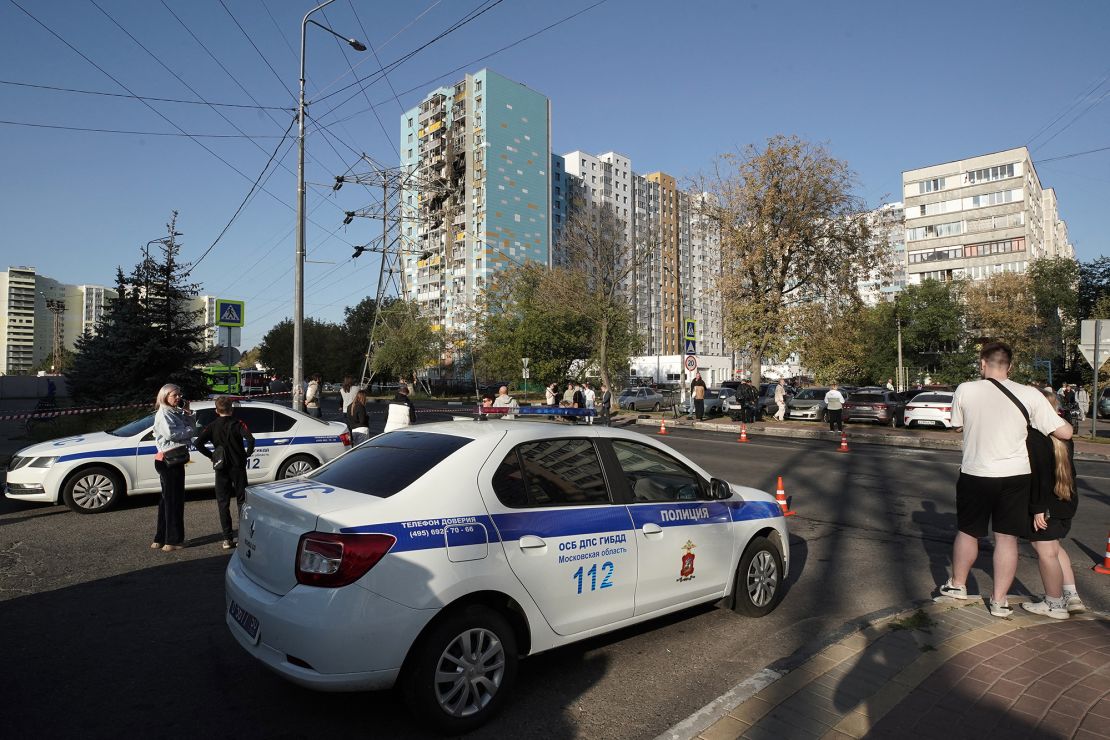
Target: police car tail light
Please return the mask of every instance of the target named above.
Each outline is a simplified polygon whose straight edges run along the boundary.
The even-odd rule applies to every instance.
[[[352,442],[351,436],[348,432],[344,432],[339,435],[339,439],[344,446],[351,446]]]
[[[386,534],[346,534],[319,532],[310,532],[301,536],[297,551],[296,576],[298,583],[317,587],[339,587],[348,585],[358,580],[380,561],[396,542],[396,538]]]

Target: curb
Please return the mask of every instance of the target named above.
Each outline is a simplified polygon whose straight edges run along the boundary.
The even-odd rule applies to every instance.
[[[920,449],[932,449],[956,451],[962,450],[962,440],[885,434],[863,431],[850,434],[849,440],[862,444]],[[821,440],[835,442],[840,440],[840,433],[813,429],[786,429],[778,427],[756,428],[748,426],[749,435],[758,434],[759,436]],[[733,434],[738,433],[738,425],[730,423],[695,422],[683,424],[675,423],[667,426],[677,429],[688,428],[698,430]],[[1074,459],[1098,462],[1110,462],[1110,454],[1075,450]],[[653,419],[637,419],[635,424],[657,427],[659,423]]]

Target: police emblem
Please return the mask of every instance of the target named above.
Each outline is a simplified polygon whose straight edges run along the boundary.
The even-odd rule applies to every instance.
[[[689,540],[680,548],[686,551],[681,560],[681,565],[679,577],[675,580],[679,582],[695,579],[694,570],[694,564],[695,556],[692,551],[697,546]]]

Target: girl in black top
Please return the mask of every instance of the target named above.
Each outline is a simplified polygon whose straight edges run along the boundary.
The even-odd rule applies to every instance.
[[[352,443],[357,444],[365,440],[368,436],[368,413],[365,407],[366,396],[364,391],[360,389],[355,393],[354,398],[346,410],[347,422],[352,432],[353,437]]]

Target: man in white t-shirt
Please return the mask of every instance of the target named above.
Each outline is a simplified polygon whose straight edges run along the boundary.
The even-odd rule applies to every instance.
[[[830,431],[839,431],[843,432],[843,405],[845,400],[843,394],[839,391],[837,382],[833,382],[829,391],[825,394],[824,398]]]
[[[583,387],[583,393],[585,401],[585,408],[590,409],[595,409],[596,405],[596,392],[592,387],[590,383],[586,382]],[[594,422],[594,417],[590,415],[587,419],[587,423],[592,425]]]
[[[1029,533],[1031,521],[1028,506],[1031,470],[1026,445],[1026,421],[1020,410],[994,382],[1001,384],[1023,404],[1033,427],[1045,434],[1066,440],[1072,437],[1071,426],[1059,418],[1038,390],[1007,380],[1014,352],[1006,343],[993,342],[983,345],[980,354],[981,380],[963,383],[956,388],[952,403],[952,425],[963,432],[963,454],[956,495],[958,532],[953,547],[953,575],[939,590],[940,594],[958,599],[967,599],[966,579],[978,555],[978,540],[993,529],[995,536],[993,560],[993,589],[989,609],[992,616],[1005,617],[1013,613],[1007,602],[1007,594],[1016,572],[1018,537]]]

